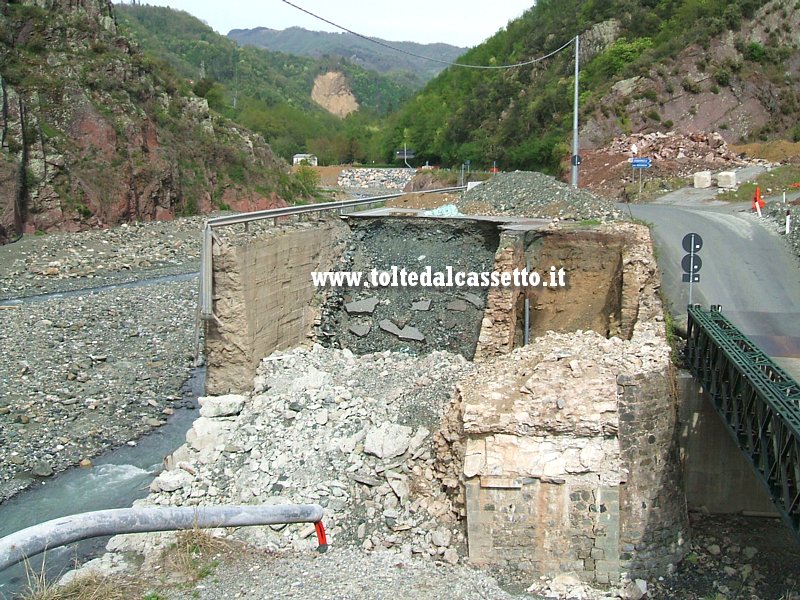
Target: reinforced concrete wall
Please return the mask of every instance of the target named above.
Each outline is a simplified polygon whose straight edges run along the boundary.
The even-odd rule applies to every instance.
[[[687,503],[691,509],[703,510],[715,514],[740,513],[772,515],[779,516],[766,492],[734,441],[712,404],[703,394],[700,387],[688,372],[681,372],[678,377],[680,400],[681,455],[684,466]]]
[[[277,350],[293,347],[305,342],[312,329],[316,315],[312,302],[317,292],[311,281],[310,272],[330,270],[338,259],[349,228],[337,218],[316,222],[288,224],[252,233],[221,233],[213,249],[213,308],[215,319],[209,322],[206,333],[205,350],[207,365],[206,389],[209,395],[251,390],[256,367],[262,358]]]

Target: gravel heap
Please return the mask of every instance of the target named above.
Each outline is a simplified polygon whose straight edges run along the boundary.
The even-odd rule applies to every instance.
[[[494,215],[509,215],[536,218],[555,218],[573,220],[599,219],[603,221],[618,220],[624,217],[610,201],[583,189],[575,189],[550,176],[535,172],[515,172],[496,174],[492,178],[468,191],[455,204],[463,214]]]
[[[416,174],[416,170],[407,168],[399,169],[382,169],[362,168],[360,169],[345,169],[339,174],[338,181],[338,186],[345,188],[387,189],[394,190],[402,190],[409,184]]]
[[[13,298],[33,294],[74,289],[139,279],[142,271],[148,271],[148,277],[198,271],[203,218],[193,217],[166,222],[153,222],[126,224],[112,229],[93,230],[77,233],[59,233],[23,237],[20,241],[0,247],[0,298]]]
[[[26,303],[0,311],[2,322],[0,329],[0,502],[30,484],[33,477],[45,477],[113,447],[120,446],[161,425],[182,400],[181,388],[188,375],[194,348],[194,328],[197,282],[190,281],[108,291],[43,302]]]

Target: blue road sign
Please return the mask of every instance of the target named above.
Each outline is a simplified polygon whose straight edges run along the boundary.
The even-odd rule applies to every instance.
[[[634,169],[639,168],[639,169],[646,168],[650,168],[652,163],[650,158],[633,158],[631,161],[632,166]]]

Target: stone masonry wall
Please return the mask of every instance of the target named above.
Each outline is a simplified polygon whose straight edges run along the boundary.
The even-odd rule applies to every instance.
[[[519,309],[522,290],[512,286],[506,287],[500,286],[489,289],[486,301],[487,307],[484,313],[474,359],[479,360],[511,352],[515,346],[515,339],[518,321],[525,316],[519,313]],[[502,232],[493,268],[496,272],[507,272],[524,268],[525,262],[523,242],[524,234],[516,232]]]
[[[675,391],[675,374],[670,365],[647,372],[641,372],[634,375],[622,374],[618,377],[620,426],[618,435],[622,459],[627,471],[627,481],[620,488],[620,510],[624,517],[620,523],[620,564],[623,571],[640,574],[671,571],[683,555],[688,529],[686,499],[678,447],[679,437]]]
[[[216,319],[210,322],[206,337],[206,358],[208,366],[206,386],[208,394],[221,394],[251,389],[255,370],[261,359],[276,350],[293,347],[306,341],[313,325],[314,313],[311,304],[317,291],[311,282],[310,272],[331,270],[341,251],[341,242],[350,231],[338,218],[324,221],[286,225],[247,235],[235,234],[214,245],[213,308]]]
[[[522,344],[525,296],[530,299],[531,337],[549,330],[564,331],[593,329],[604,335],[618,335],[624,339],[630,339],[641,308],[645,318],[653,318],[653,298],[658,302],[652,278],[655,262],[644,241],[650,237],[646,228],[631,224],[616,224],[613,229],[606,227],[581,230],[502,231],[493,269],[501,272],[525,268],[527,264],[546,279],[551,266],[562,267],[566,270],[566,288],[528,288],[502,287],[490,289],[475,355],[477,360],[508,353]]]
[[[502,566],[551,577],[571,571],[587,582],[616,583],[622,573],[651,576],[669,572],[682,557],[688,526],[677,445],[677,420],[673,373],[657,291],[659,280],[647,235],[634,227],[623,252],[623,264],[631,275],[621,294],[638,298],[634,308],[631,298],[622,298],[621,329],[626,329],[631,339],[607,338],[595,331],[549,332],[507,356],[486,360],[470,378],[459,385],[456,405],[464,423],[463,471],[470,560],[477,564]]]

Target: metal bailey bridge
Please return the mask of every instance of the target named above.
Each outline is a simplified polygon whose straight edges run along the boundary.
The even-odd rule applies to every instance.
[[[726,425],[727,429],[765,487],[778,511],[800,540],[800,385],[768,357],[724,316],[717,305],[707,310],[695,305],[688,308],[688,328],[687,361],[692,373],[700,383]]]

